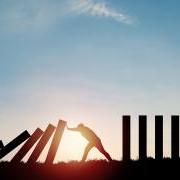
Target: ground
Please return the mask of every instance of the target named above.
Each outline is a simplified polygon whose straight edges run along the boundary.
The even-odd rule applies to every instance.
[[[177,180],[180,176],[179,171],[180,160],[175,160],[165,159],[160,161],[150,158],[143,161],[126,161],[128,162],[120,161],[116,161],[108,162],[104,160],[96,160],[90,161],[83,163],[73,161],[66,163],[62,162],[55,164],[50,165],[42,163],[37,163],[33,165],[29,165],[25,163],[13,164],[9,162],[0,162],[0,180],[9,180],[14,179],[21,180],[37,180],[35,179],[44,180],[72,180],[70,179],[77,180],[116,180],[123,179],[121,180],[138,179],[158,179],[176,177]]]

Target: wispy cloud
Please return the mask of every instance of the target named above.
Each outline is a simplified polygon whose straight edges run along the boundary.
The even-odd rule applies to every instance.
[[[106,18],[110,18],[116,21],[127,24],[133,24],[134,22],[133,18],[125,14],[114,9],[104,1],[90,0],[70,0],[70,9],[71,11],[81,15],[85,14],[93,16],[97,16]]]
[[[59,0],[61,1],[53,0],[15,0],[17,1],[9,0],[0,0],[0,30],[4,29],[6,32],[7,30],[14,31],[20,31],[24,30],[24,31],[36,29],[46,29],[59,22],[60,22],[63,17],[69,14],[76,15],[90,15],[88,16],[107,18],[126,24],[134,24],[133,18],[123,13],[116,10],[109,5],[111,4],[107,4],[106,0]]]

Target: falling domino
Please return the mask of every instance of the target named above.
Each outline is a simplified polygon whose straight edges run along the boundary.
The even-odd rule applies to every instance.
[[[27,163],[31,164],[36,162],[44,148],[48,142],[55,129],[55,127],[53,125],[49,124],[40,140],[39,141],[37,145],[29,158],[27,162]]]
[[[12,159],[11,161],[12,163],[16,163],[20,162],[27,153],[38,140],[41,136],[43,133],[43,131],[39,128],[37,128],[33,134],[31,136],[22,147],[18,152]]]
[[[10,142],[0,150],[0,159],[1,159],[14,149],[30,137],[30,135],[27,130],[25,131],[18,136]]]
[[[45,163],[53,163],[54,159],[58,149],[59,144],[63,134],[66,123],[65,121],[60,120],[59,122],[55,133],[50,147],[49,150]]]

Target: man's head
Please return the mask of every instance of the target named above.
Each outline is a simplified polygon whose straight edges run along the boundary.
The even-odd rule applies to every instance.
[[[79,128],[83,128],[84,126],[85,125],[81,123],[76,127]]]

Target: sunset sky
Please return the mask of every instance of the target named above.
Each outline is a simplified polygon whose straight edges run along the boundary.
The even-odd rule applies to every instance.
[[[80,0],[0,0],[0,138],[5,144],[26,129],[31,133],[38,127],[45,130],[49,122],[56,126],[60,118],[68,121],[68,126],[75,126],[81,122],[90,127],[101,137],[104,146],[114,159],[122,159],[122,140],[122,114],[132,115],[132,158],[138,158],[138,114],[148,114],[148,156],[154,156],[154,114],[164,115],[164,156],[170,156],[170,115],[179,114],[180,100],[180,21],[179,0]],[[77,133],[65,130],[55,161],[80,160],[83,150],[87,142]],[[87,157],[91,159],[104,157],[94,148]],[[8,155],[4,160],[10,159],[19,148]],[[39,160],[45,159],[47,146]]]

